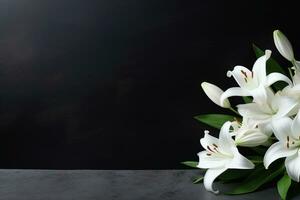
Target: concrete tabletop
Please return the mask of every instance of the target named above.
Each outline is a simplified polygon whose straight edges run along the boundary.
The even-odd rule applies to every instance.
[[[245,195],[235,196],[215,195],[206,191],[202,184],[192,184],[191,179],[198,174],[198,170],[0,170],[0,199],[7,200],[178,200],[215,200],[213,199],[227,200],[237,199],[246,200],[271,199],[269,200],[280,199],[275,189],[267,189],[257,192]],[[218,190],[222,186],[218,185]],[[300,199],[299,197],[293,199]]]

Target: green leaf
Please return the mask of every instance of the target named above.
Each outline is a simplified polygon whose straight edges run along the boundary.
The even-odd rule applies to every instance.
[[[286,174],[277,182],[277,186],[278,192],[279,193],[281,198],[284,200],[286,200],[286,197],[289,189],[291,185],[291,178]]]
[[[245,177],[251,173],[251,170],[247,170],[233,169],[229,169],[227,170],[218,177],[218,179],[222,181],[223,183],[228,182],[230,182],[234,180],[240,179]]]
[[[234,116],[219,114],[207,114],[205,115],[200,115],[193,117],[197,120],[203,123],[215,128],[220,129],[225,122],[229,121],[233,121],[235,118]]]
[[[271,57],[272,58],[268,59],[266,68],[267,74],[274,72],[278,72],[283,74],[286,75],[288,75],[287,74],[283,68],[278,64],[278,62]],[[264,55],[266,53],[254,44],[253,45],[253,49],[257,58],[258,58]],[[274,84],[273,85],[276,90],[280,90],[284,88],[287,84],[283,82],[278,82]]]
[[[254,156],[247,156],[247,158],[253,162],[255,164],[263,163],[263,157],[261,156],[256,155]]]
[[[193,179],[193,184],[197,184],[202,182],[204,178],[203,176],[199,176],[201,177],[197,177]]]
[[[267,148],[262,146],[259,146],[250,148],[252,150],[256,153],[260,155],[265,155],[265,154],[267,150]]]
[[[259,47],[254,44],[252,44],[252,47],[257,58],[258,58],[264,55],[266,53],[264,51],[259,48]]]
[[[198,162],[196,161],[183,161],[185,162],[181,162],[181,164],[194,168],[197,168]]]
[[[271,181],[283,172],[284,168],[284,167],[281,166],[278,168],[271,169],[265,170],[263,165],[258,165],[254,171],[240,184],[234,189],[231,191],[226,193],[232,195],[243,194],[252,192],[256,190],[263,185]]]
[[[272,72],[279,72],[283,74],[287,75],[287,74],[284,69],[280,66],[276,60],[271,57],[272,58],[268,59],[267,64],[267,72],[268,74]],[[255,53],[257,58],[258,58],[264,55],[265,53],[264,51],[259,48],[259,47],[254,44],[253,45],[253,49]]]
[[[292,181],[291,184],[291,185],[288,192],[287,199],[293,199],[297,197],[299,197],[300,193],[300,184],[297,182]]]
[[[253,101],[251,97],[248,97],[244,96],[243,99],[245,103],[252,103],[252,101]]]

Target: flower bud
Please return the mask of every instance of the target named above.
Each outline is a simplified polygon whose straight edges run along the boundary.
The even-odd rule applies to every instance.
[[[281,31],[277,30],[276,29],[273,33],[274,42],[277,49],[283,57],[284,57],[288,60],[292,62],[294,61],[294,56],[293,49],[291,44],[287,38]]]
[[[237,135],[236,136],[235,140],[237,145],[240,146],[249,147],[253,147],[261,145],[267,141],[269,137],[265,134],[260,131],[261,130],[254,129],[250,129],[248,130],[244,130],[244,132]]]
[[[226,98],[223,103],[223,107],[221,101],[221,96],[224,92],[224,91],[215,85],[211,84],[207,82],[203,82],[201,85],[201,86],[205,93],[211,101],[212,101],[216,104],[222,107],[226,108],[230,108],[231,106],[229,100]]]

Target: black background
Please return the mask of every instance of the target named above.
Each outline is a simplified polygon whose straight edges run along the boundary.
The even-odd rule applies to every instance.
[[[297,8],[286,1],[279,4],[273,2],[251,1],[247,2],[187,0],[183,1],[155,0],[88,0],[59,1],[49,0],[0,0],[0,168],[99,169],[146,169],[181,168],[180,162],[186,160],[197,160],[196,153],[201,150],[199,139],[207,127],[196,122],[192,117],[198,114],[228,112],[212,104],[202,92],[200,85],[202,81],[208,81],[218,85],[225,89],[234,83],[226,77],[226,71],[240,64],[251,68],[255,58],[251,48],[252,41],[263,49],[270,48],[281,63],[285,63],[275,50],[273,43],[272,31],[279,28],[290,38],[295,48],[296,55],[300,53],[300,44]]]

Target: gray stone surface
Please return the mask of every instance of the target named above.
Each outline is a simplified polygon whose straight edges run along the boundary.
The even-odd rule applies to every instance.
[[[0,199],[7,200],[99,200],[175,200],[179,199],[186,200],[215,200],[213,199],[228,200],[234,199],[249,200],[268,199],[273,200],[279,198],[275,189],[269,189],[241,196],[236,196],[214,195],[205,191],[202,184],[192,184],[191,180],[199,172],[195,170],[103,170],[0,170]]]

